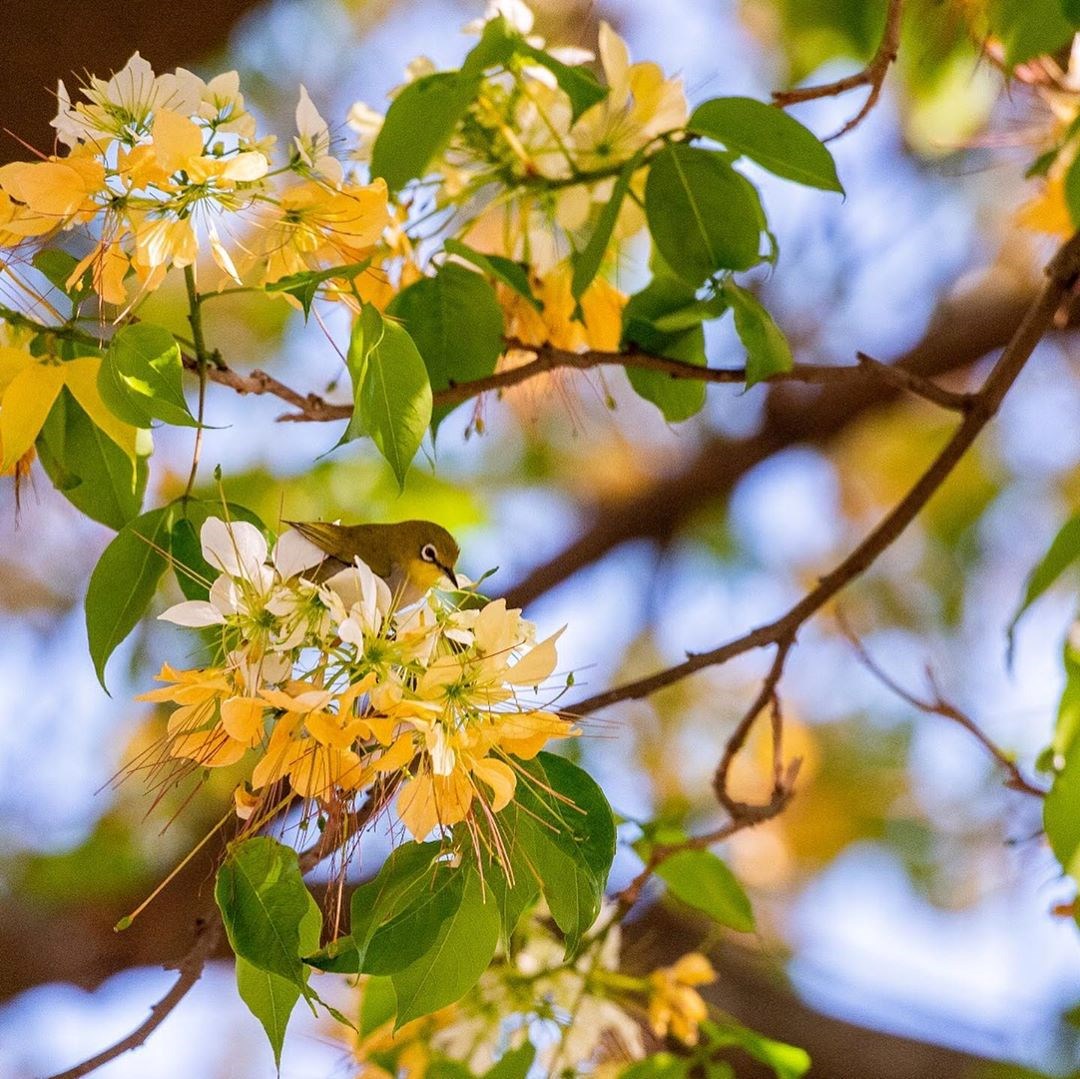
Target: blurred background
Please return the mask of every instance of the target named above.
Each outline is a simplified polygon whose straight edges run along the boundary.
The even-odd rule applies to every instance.
[[[226,488],[264,518],[437,519],[457,532],[471,576],[498,567],[489,589],[522,604],[545,633],[568,623],[559,651],[585,694],[713,645],[783,611],[858,540],[914,479],[951,427],[948,415],[874,387],[711,389],[704,413],[673,428],[614,371],[563,375],[457,411],[441,427],[437,460],[415,468],[404,496],[368,442],[321,457],[338,438],[337,424],[274,424],[281,404],[212,389],[203,462],[222,465]],[[1080,936],[1072,919],[1051,912],[1073,896],[1041,839],[1038,801],[1010,791],[973,738],[944,719],[917,714],[866,672],[838,627],[834,607],[804,630],[783,681],[791,754],[804,758],[795,801],[777,821],[739,835],[724,852],[756,901],[758,937],[705,940],[720,975],[715,1001],[752,1027],[809,1049],[816,1076],[858,1079],[1080,1075]],[[0,1078],[19,1079],[68,1067],[130,1031],[174,976],[160,966],[187,950],[193,917],[209,902],[213,850],[193,862],[126,934],[111,929],[217,820],[232,783],[217,775],[174,823],[131,781],[114,790],[108,780],[150,730],[147,706],[131,703],[179,641],[165,624],[146,623],[111,661],[109,698],[95,681],[80,610],[88,575],[111,533],[82,517],[36,472],[17,512],[11,484],[0,485]],[[1016,326],[1049,248],[1014,222],[1027,198],[1022,171],[1051,115],[1038,97],[981,63],[950,2],[924,0],[911,6],[900,62],[878,107],[856,131],[834,144],[846,200],[758,176],[782,252],[778,270],[758,283],[802,361],[850,363],[857,348],[886,361],[917,351],[956,388],[972,387]],[[1043,342],[994,426],[917,523],[841,600],[842,612],[880,664],[905,686],[923,692],[929,664],[944,693],[1029,768],[1048,737],[1062,683],[1060,648],[1076,604],[1067,588],[1049,593],[1022,622],[1010,671],[1004,633],[1029,571],[1080,494],[1080,339],[1068,329]],[[455,67],[469,42],[458,30],[483,10],[466,0],[192,0],[172,5],[5,2],[0,14],[3,159],[50,147],[56,77],[118,68],[136,48],[161,72],[182,63],[207,76],[235,67],[260,128],[288,138],[300,81],[341,136],[348,106],[361,99],[378,109],[417,53]],[[726,93],[767,98],[771,89],[856,71],[874,48],[885,3],[830,0],[545,1],[537,4],[538,29],[549,41],[594,47],[599,19],[613,22],[635,54],[683,77],[691,103]],[[756,691],[766,657],[753,655],[588,721],[576,750],[629,821],[686,811],[699,827],[718,819],[708,783],[724,738]],[[148,1045],[100,1070],[101,1079],[269,1078],[275,1065],[261,1029],[237,998],[229,961],[214,965]],[[238,370],[257,365],[302,388],[334,393],[342,365],[329,340],[283,305],[240,295],[208,307],[209,335]],[[629,961],[643,966],[702,943],[703,928],[679,911],[648,907],[626,931]],[[298,1009],[280,1068],[284,1079],[353,1075],[346,1049]],[[180,493],[190,458],[189,434],[173,428],[159,434],[148,504]],[[796,114],[822,136],[838,129],[862,102],[856,95],[802,106]],[[740,791],[766,791],[770,750],[762,743],[740,761]],[[740,362],[725,326],[709,341],[712,364]],[[180,318],[182,295],[164,288],[149,301],[166,317]],[[628,850],[617,858],[613,885],[625,884],[638,865]],[[368,874],[382,856],[376,835],[355,872]],[[327,318],[327,333],[341,341],[346,323]]]

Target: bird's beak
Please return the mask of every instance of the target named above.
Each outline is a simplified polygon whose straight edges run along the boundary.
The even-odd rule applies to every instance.
[[[436,563],[439,568],[450,581],[455,589],[459,588],[459,582],[453,569],[441,563]]]

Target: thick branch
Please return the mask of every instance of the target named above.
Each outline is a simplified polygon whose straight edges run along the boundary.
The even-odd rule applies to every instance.
[[[624,700],[641,699],[704,668],[717,665],[747,651],[770,644],[783,645],[794,638],[803,624],[849,583],[865,571],[896,540],[932,498],[1000,407],[1001,403],[1080,276],[1080,234],[1075,234],[1058,252],[1047,267],[1047,280],[980,390],[971,401],[967,414],[949,441],[901,501],[862,542],[813,589],[781,617],[707,652],[689,655],[683,663],[591,697],[567,709],[577,715],[590,713]]]
[[[728,495],[738,481],[760,463],[802,441],[821,445],[850,427],[872,409],[893,403],[902,391],[884,379],[858,379],[815,398],[798,386],[772,387],[760,432],[739,440],[718,436],[707,439],[679,470],[660,476],[631,496],[602,502],[593,507],[593,524],[572,543],[503,591],[510,605],[524,607],[623,543],[640,537],[665,544],[702,507]],[[941,303],[921,341],[887,370],[910,373],[925,381],[971,364],[1010,341],[1033,299],[1034,290],[1009,278],[997,279],[990,274],[962,296]]]
[[[587,350],[581,353],[548,345],[533,346],[510,338],[507,347],[533,354],[533,360],[477,379],[454,383],[433,393],[434,406],[454,406],[485,393],[508,389],[559,369],[589,370],[605,366],[618,366],[648,370],[667,375],[674,380],[690,380],[713,384],[744,384],[747,378],[746,367],[705,367],[631,348],[624,351]],[[769,383],[790,382],[820,385],[849,382],[853,379],[875,379],[897,386],[948,409],[961,411],[966,407],[963,395],[954,394],[915,374],[894,372],[886,365],[860,355],[858,364],[849,366],[803,363],[769,378]],[[258,369],[244,376],[221,363],[207,372],[210,380],[242,394],[273,395],[297,410],[278,417],[287,422],[324,422],[350,418],[354,407],[349,403],[331,403],[315,393],[305,395]],[[197,371],[196,359],[185,356],[185,366]]]
[[[774,103],[783,108],[807,101],[838,96],[860,87],[869,86],[870,91],[860,110],[836,132],[828,137],[825,141],[836,139],[851,131],[860,124],[874,107],[879,99],[888,70],[897,57],[900,39],[902,8],[902,0],[889,0],[881,42],[875,54],[864,69],[850,76],[826,84],[772,93]]]

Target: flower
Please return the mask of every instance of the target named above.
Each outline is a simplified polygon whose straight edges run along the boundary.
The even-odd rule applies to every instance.
[[[210,768],[228,766],[240,760],[249,748],[259,744],[263,736],[264,703],[257,698],[246,695],[244,686],[235,669],[216,668],[177,670],[165,663],[156,678],[173,684],[139,695],[136,700],[151,702],[170,702],[179,705],[170,715],[167,727],[170,754],[175,757],[190,759],[200,766]]]
[[[137,459],[150,453],[152,444],[149,432],[140,430],[120,420],[107,408],[98,389],[98,374],[102,360],[97,356],[85,356],[62,362],[52,355],[36,356],[20,346],[0,344],[0,474],[12,470],[16,462],[30,451],[62,389],[67,389],[99,430],[124,451],[131,463],[133,480]]]
[[[403,721],[403,729],[375,765],[377,772],[407,771],[397,801],[398,814],[413,837],[420,841],[437,827],[446,828],[469,817],[477,800],[489,818],[510,803],[516,790],[517,775],[508,758],[532,759],[549,740],[574,734],[572,722],[542,709],[521,708],[517,701],[518,687],[539,685],[550,676],[557,662],[556,644],[558,633],[523,652],[533,629],[501,599],[485,605],[474,622],[471,646],[445,652],[434,659],[420,676],[413,691],[406,694],[400,687],[382,686],[373,700],[392,719]]]
[[[194,628],[221,626],[242,643],[249,658],[295,650],[310,632],[324,630],[321,608],[313,601],[319,591],[313,583],[293,582],[293,578],[322,562],[324,554],[293,531],[285,533],[275,547],[271,560],[267,540],[256,526],[246,521],[227,522],[211,516],[205,520],[199,533],[204,560],[222,573],[210,584],[208,600],[186,600],[167,609],[158,618],[182,626]],[[276,682],[292,665],[284,667],[268,658],[264,679]]]
[[[628,159],[659,136],[683,128],[687,119],[687,106],[681,78],[665,79],[662,70],[654,63],[631,64],[626,43],[607,22],[601,21],[599,33],[599,53],[609,91],[606,98],[589,109],[578,119],[570,134],[575,149],[578,168],[584,171],[599,169]]]
[[[331,143],[328,126],[313,104],[305,87],[301,84],[299,101],[296,111],[296,121],[298,133],[294,141],[300,161],[315,174],[320,176],[335,186],[340,186],[344,176],[342,164],[330,154]]]
[[[695,987],[713,982],[717,976],[707,958],[698,952],[685,954],[673,966],[656,969],[649,976],[648,1016],[651,1028],[658,1037],[665,1037],[669,1034],[687,1045],[696,1045],[698,1038],[698,1026],[707,1016],[707,1006]]]
[[[266,284],[297,273],[361,260],[378,241],[383,230],[390,222],[385,181],[380,178],[369,185],[345,184],[335,188],[317,180],[302,181],[285,190],[274,205],[265,212],[258,225],[257,240],[247,264],[263,266],[262,277]]]

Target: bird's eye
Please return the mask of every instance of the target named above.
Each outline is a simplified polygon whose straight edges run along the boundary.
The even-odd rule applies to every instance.
[[[434,546],[430,543],[423,546],[420,553],[422,560],[433,563],[437,561],[437,552]]]

